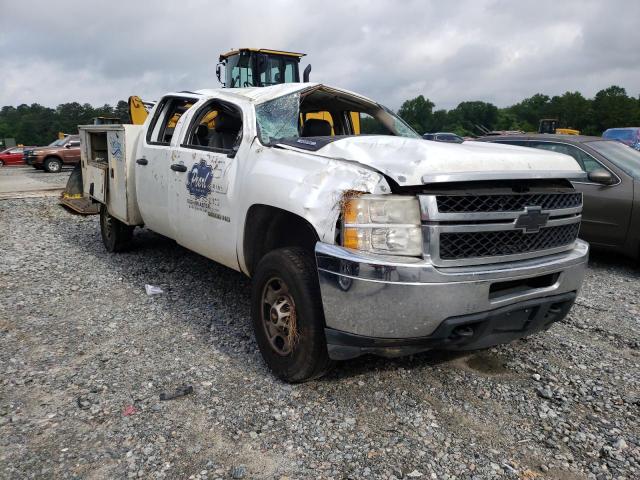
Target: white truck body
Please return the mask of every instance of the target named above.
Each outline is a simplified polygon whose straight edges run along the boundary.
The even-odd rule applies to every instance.
[[[561,294],[576,293],[582,281],[589,248],[582,242],[569,236],[564,244],[530,251],[516,251],[513,245],[499,255],[455,260],[442,259],[437,251],[445,234],[477,231],[478,222],[467,214],[437,212],[437,194],[454,188],[457,196],[473,193],[473,185],[479,185],[483,195],[503,193],[509,184],[543,185],[549,195],[571,196],[569,179],[585,175],[571,157],[551,152],[479,142],[449,144],[393,135],[339,135],[328,137],[303,136],[266,143],[265,134],[278,120],[270,110],[290,108],[277,102],[291,102],[310,91],[318,92],[309,102],[325,101],[329,111],[333,97],[371,111],[381,108],[376,103],[357,94],[310,83],[257,88],[206,90],[168,94],[157,103],[142,127],[129,125],[81,127],[82,161],[85,194],[108,207],[108,214],[127,225],[149,228],[210,259],[251,276],[265,251],[252,240],[269,243],[267,238],[256,239],[270,225],[255,211],[281,212],[312,227],[330,357],[349,358],[365,352],[388,354],[412,351],[411,342],[400,342],[404,339],[428,338],[448,319],[494,311]],[[347,193],[383,195],[412,192],[419,197],[425,250],[419,256],[400,256],[361,252],[340,245],[343,202]],[[555,211],[536,205],[505,211],[479,212],[481,223],[495,222],[487,230],[512,235],[529,233],[521,222],[541,220],[542,227],[579,226],[581,202]],[[230,116],[223,110],[235,111],[242,122],[232,149],[210,146]],[[491,284],[554,274],[554,280],[540,287],[523,281],[522,288],[493,296]],[[207,129],[202,116],[213,105],[221,105],[214,129]],[[394,340],[389,342],[345,341],[341,335]],[[183,104],[173,127],[167,118],[176,104]],[[413,350],[424,350],[430,342],[418,342]],[[335,114],[332,135],[342,121]],[[425,308],[434,312],[431,317],[420,314]],[[398,301],[407,310],[397,313]],[[380,319],[371,319],[372,307]],[[546,186],[557,181],[563,188]]]

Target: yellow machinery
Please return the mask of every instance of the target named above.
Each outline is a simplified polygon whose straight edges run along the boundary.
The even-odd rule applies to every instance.
[[[558,128],[559,123],[560,123],[558,119],[541,119],[539,124],[539,128],[538,133],[554,134],[573,135],[579,135],[580,131],[575,129],[567,128]]]
[[[240,88],[269,86],[284,83],[293,83],[300,82],[299,65],[300,59],[306,54],[302,53],[265,49],[241,48],[220,55],[216,71],[217,79],[227,88]],[[308,82],[311,66],[307,65],[303,75],[303,81]],[[224,65],[225,70],[223,81],[221,69]]]
[[[580,135],[580,131],[575,129],[565,128],[557,128],[556,130],[556,134],[573,135]]]
[[[153,107],[154,103],[142,101],[139,96],[131,96],[129,99],[129,111],[131,123],[135,125],[142,125],[146,120],[149,110]],[[214,124],[214,120],[218,112],[212,111],[202,120],[208,124],[209,128],[213,128]],[[167,126],[169,128],[174,128],[181,115],[176,113]]]
[[[153,103],[145,102],[138,96],[130,96],[128,101],[129,107],[129,111],[131,123],[135,125],[142,125],[145,121],[148,115],[148,111],[153,105]]]
[[[239,48],[220,55],[218,64],[216,68],[216,75],[225,88],[263,87],[283,83],[293,83],[300,82],[299,62],[306,54],[302,53],[265,49]],[[154,105],[143,101],[138,96],[131,96],[129,100],[130,117],[133,124],[141,125],[146,120],[150,107]],[[327,121],[331,124],[333,136],[333,120],[330,112],[314,112],[301,115],[301,124],[308,119],[322,119]],[[360,115],[356,112],[350,112],[355,135],[360,133]],[[308,83],[312,65],[308,64],[303,73],[303,81]],[[204,119],[212,129],[215,122],[215,112],[212,112],[211,118]],[[169,127],[174,126],[180,116],[177,116],[170,121]],[[224,67],[224,81],[222,77],[222,67]]]

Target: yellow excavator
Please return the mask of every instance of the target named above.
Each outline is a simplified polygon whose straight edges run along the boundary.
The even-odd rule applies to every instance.
[[[299,66],[300,60],[307,54],[301,53],[267,49],[239,48],[220,55],[216,71],[217,79],[227,88],[240,88],[269,86],[284,83],[295,83],[300,82]],[[303,73],[303,81],[308,82],[312,66],[308,64]],[[222,77],[222,67],[224,67],[224,81]]]
[[[570,135],[579,135],[580,131],[575,129],[567,128],[559,128],[558,126],[560,123],[558,119],[541,119],[539,123],[539,128],[538,133]]]
[[[220,55],[216,70],[217,77],[224,88],[241,88],[269,86],[284,83],[291,83],[300,82],[300,76],[299,67],[300,61],[306,54],[302,53],[268,49],[239,48]],[[131,122],[138,125],[143,124],[153,103],[145,102],[137,96],[133,96],[128,99]],[[301,125],[308,119],[322,119],[328,121],[331,125],[333,135],[333,120],[329,112],[312,112],[301,115]],[[352,112],[351,117],[355,133],[360,134],[360,115],[356,112]],[[311,69],[311,65],[307,65],[302,76],[303,82],[308,82]],[[215,121],[215,112],[212,112],[211,118],[207,119],[210,128],[213,128]],[[180,116],[176,116],[170,123],[169,127],[174,126]]]

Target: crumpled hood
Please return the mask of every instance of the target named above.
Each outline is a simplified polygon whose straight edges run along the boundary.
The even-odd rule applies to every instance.
[[[403,137],[369,135],[343,138],[331,142],[312,153],[331,158],[352,161],[369,166],[390,177],[401,186],[419,185],[425,183],[452,181],[536,178],[577,178],[585,175],[575,160],[568,155],[531,148],[480,142],[467,141],[461,144],[451,144]],[[289,145],[281,145],[282,148],[298,149]],[[300,150],[306,150],[302,144]]]

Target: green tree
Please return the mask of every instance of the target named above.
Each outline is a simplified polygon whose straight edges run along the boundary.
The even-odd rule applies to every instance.
[[[590,101],[585,98],[580,92],[570,92],[566,91],[562,96],[556,96],[552,97],[547,107],[546,116],[558,119],[561,127],[582,130],[588,129],[593,122],[593,114]]]
[[[490,103],[479,101],[467,101],[461,103],[453,110],[449,112],[449,117],[450,121],[461,134],[467,135],[479,132],[478,126],[482,126],[490,130],[494,129],[498,119],[498,108],[494,105]]]
[[[548,115],[548,111],[550,100],[549,96],[538,93],[512,106],[507,109],[510,113],[514,114],[518,120],[520,122],[525,126],[528,131],[534,130],[534,125],[536,132],[540,120]]]
[[[431,123],[428,129],[429,132],[433,132],[444,131],[446,126],[448,122],[448,111],[444,109],[434,111],[431,119]]]
[[[628,96],[625,89],[615,85],[597,92],[593,100],[593,117],[596,128],[600,131],[614,127],[619,127],[634,126],[634,122],[638,119],[637,102],[635,99]]]
[[[129,111],[129,105],[127,101],[119,100],[117,104],[113,111],[113,116],[120,119],[121,122],[126,123],[131,123]]]
[[[425,133],[430,131],[433,121],[433,107],[436,105],[428,99],[425,99],[423,95],[419,95],[413,99],[405,101],[401,106],[397,114],[410,125],[415,130],[420,134]]]

